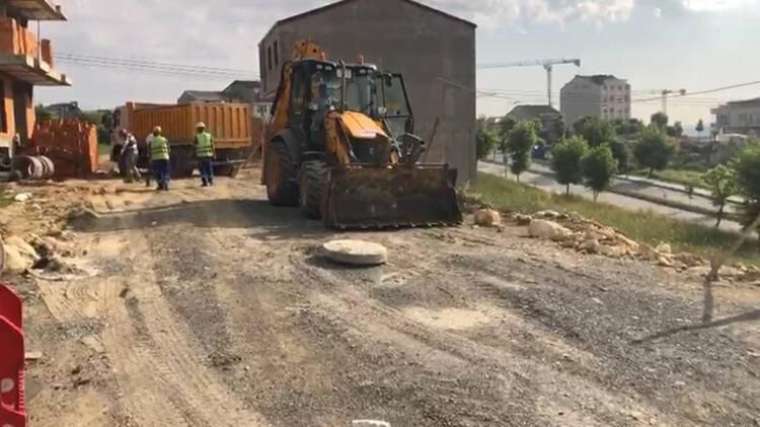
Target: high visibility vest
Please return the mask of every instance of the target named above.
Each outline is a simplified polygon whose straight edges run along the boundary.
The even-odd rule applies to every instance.
[[[214,147],[213,138],[211,134],[207,132],[204,132],[196,134],[196,154],[198,158],[214,158]]]
[[[151,153],[151,160],[169,160],[170,157],[169,152],[169,147],[168,140],[162,136],[154,137],[150,145]]]

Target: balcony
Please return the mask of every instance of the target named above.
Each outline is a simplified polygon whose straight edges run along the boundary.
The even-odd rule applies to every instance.
[[[0,71],[8,74],[17,79],[34,85],[51,86],[66,86],[70,85],[67,77],[54,71],[53,66],[53,53],[50,41],[45,39],[39,41],[33,33],[19,23],[16,19],[8,17],[0,17]]]

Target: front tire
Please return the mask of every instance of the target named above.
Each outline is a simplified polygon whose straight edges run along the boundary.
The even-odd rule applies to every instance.
[[[326,176],[326,166],[325,161],[317,160],[303,162],[300,177],[300,189],[299,204],[302,212],[307,218],[319,220],[322,216],[321,208],[323,188]]]
[[[273,206],[298,206],[299,202],[296,168],[284,141],[278,139],[271,142],[267,148],[265,161],[266,163],[266,183],[268,199]]]

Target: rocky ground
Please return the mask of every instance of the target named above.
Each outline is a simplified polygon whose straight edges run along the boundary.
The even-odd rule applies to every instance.
[[[754,269],[734,265],[731,279],[704,287],[705,262],[667,253],[667,247],[644,248],[601,226],[592,226],[571,215],[545,213],[539,218],[508,218],[498,227],[474,227],[472,216],[459,228],[407,230],[377,233],[332,233],[290,209],[271,208],[253,171],[234,181],[224,180],[214,189],[200,189],[195,181],[180,181],[168,195],[112,182],[61,185],[35,191],[30,200],[3,209],[3,234],[30,242],[36,252],[50,250],[60,265],[39,265],[28,274],[5,274],[25,300],[28,350],[42,353],[28,362],[27,404],[33,426],[308,426],[348,426],[355,419],[380,419],[394,426],[517,426],[760,425],[760,334],[758,330],[760,290],[752,280]],[[336,237],[363,239],[384,244],[390,252],[388,265],[364,269],[340,267],[320,257],[319,244]],[[45,213],[18,220],[33,202]],[[92,208],[98,215],[82,213],[82,207]]]

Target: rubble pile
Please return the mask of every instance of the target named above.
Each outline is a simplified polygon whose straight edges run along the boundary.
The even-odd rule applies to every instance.
[[[685,253],[673,253],[672,248],[667,244],[661,244],[656,247],[634,241],[616,229],[585,218],[577,214],[566,214],[553,211],[541,211],[531,216],[517,213],[513,213],[509,216],[517,225],[527,226],[529,236],[535,238],[554,241],[563,247],[573,249],[581,253],[606,256],[612,258],[625,258],[645,260],[656,263],[661,266],[681,270],[703,266],[709,266],[709,261],[697,255]]]

